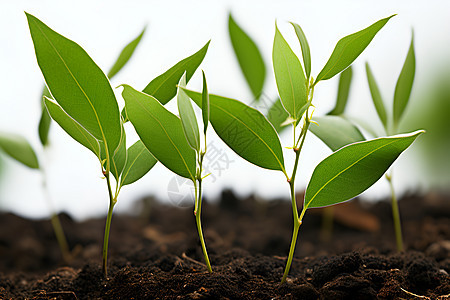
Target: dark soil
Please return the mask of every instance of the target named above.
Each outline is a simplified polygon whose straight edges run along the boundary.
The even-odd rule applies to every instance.
[[[259,201],[253,198],[239,200],[230,192],[224,192],[218,205],[203,204],[203,223],[206,240],[214,272],[207,274],[198,240],[192,208],[183,209],[162,205],[151,199],[142,200],[136,216],[115,215],[112,224],[109,252],[109,277],[104,279],[101,268],[101,254],[104,218],[77,223],[65,214],[60,215],[74,258],[69,264],[63,262],[49,221],[31,221],[9,214],[0,214],[0,299],[450,299],[450,197],[439,194],[429,194],[425,196],[408,196],[400,201],[406,249],[403,253],[396,252],[390,206],[387,201],[371,205],[354,201],[334,207],[333,234],[321,232],[324,210],[309,210],[301,227],[295,257],[287,283],[280,286],[280,281],[286,261],[292,230],[292,212],[288,201]]]

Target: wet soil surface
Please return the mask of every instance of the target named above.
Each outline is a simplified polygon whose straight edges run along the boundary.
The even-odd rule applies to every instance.
[[[335,207],[333,211],[320,209],[308,211],[301,226],[294,260],[287,283],[280,285],[292,232],[292,212],[289,201],[261,201],[251,198],[239,200],[230,192],[224,192],[221,201],[215,205],[203,203],[203,224],[206,241],[214,273],[209,274],[204,264],[191,208],[184,209],[163,205],[149,198],[141,202],[136,216],[115,215],[112,224],[109,252],[109,271],[107,280],[102,274],[101,259],[104,219],[96,219],[78,223],[65,214],[60,215],[74,258],[68,263],[63,262],[49,220],[31,221],[9,214],[0,214],[0,299],[450,299],[450,197],[441,193],[433,193],[422,196],[408,195],[400,201],[406,251],[396,252],[390,205],[387,201],[371,205],[354,200]],[[323,216],[332,214],[334,218],[332,228]]]

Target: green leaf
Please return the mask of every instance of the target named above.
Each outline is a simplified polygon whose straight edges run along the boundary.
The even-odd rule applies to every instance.
[[[266,73],[266,68],[261,53],[254,42],[242,29],[235,21],[230,12],[228,25],[230,38],[236,56],[243,74],[252,92],[255,99],[259,99],[263,89]]]
[[[317,77],[314,84],[315,84],[321,80],[327,80],[344,70],[360,55],[369,44],[377,33],[394,15],[383,19],[362,30],[347,36],[338,41],[328,61]]]
[[[423,131],[417,131],[412,133],[383,138],[379,138],[371,140],[348,145],[333,153],[318,164],[313,173],[310,181],[306,190],[304,204],[305,208],[321,207],[336,204],[350,199],[360,194],[374,184],[388,169],[401,153],[409,147],[412,143]]]
[[[121,179],[121,186],[127,185],[132,183],[136,181],[145,175],[157,162],[157,161],[144,145],[140,139],[127,150],[127,159],[126,164],[123,171]]]
[[[402,69],[397,82],[394,95],[393,114],[394,122],[395,126],[398,124],[407,105],[410,97],[411,92],[415,74],[415,62],[414,39],[413,35],[411,42],[409,50]]]
[[[333,152],[349,144],[365,140],[364,136],[356,126],[347,120],[340,116],[329,115],[329,116],[316,117],[312,119],[318,124],[313,123],[309,126],[309,130],[315,135],[323,141]]]
[[[273,63],[276,82],[281,101],[287,112],[296,120],[300,119],[306,109],[307,98],[306,87],[306,79],[300,62],[284,38],[276,27],[273,49]]]
[[[366,72],[369,86],[373,102],[376,109],[378,115],[386,131],[388,126],[387,119],[387,115],[383,100],[378,86],[376,82],[375,78],[368,63],[366,63]]]
[[[23,164],[28,167],[35,169],[39,169],[39,164],[35,153],[33,149],[26,139],[19,135],[7,133],[0,132],[0,149],[12,158]]]
[[[41,104],[42,110],[41,117],[39,122],[38,129],[39,136],[41,143],[44,147],[48,145],[48,136],[51,123],[51,119],[45,107],[45,106],[43,98],[45,96],[49,98],[51,98],[50,92],[49,92],[47,87],[45,86],[44,86],[42,95],[41,100]]]
[[[186,136],[188,142],[191,147],[198,152],[200,149],[200,143],[199,130],[197,120],[192,106],[191,101],[187,95],[179,87],[186,87],[186,77],[184,73],[181,79],[180,79],[177,97],[177,101],[180,117],[183,127],[184,132]]]
[[[333,110],[328,113],[330,115],[340,115],[344,113],[347,103],[351,84],[352,76],[352,67],[350,66],[340,74],[339,84],[336,104]]]
[[[273,126],[278,133],[281,133],[288,126],[283,126],[282,124],[288,119],[289,115],[284,108],[279,98],[272,104],[266,116],[268,120]]]
[[[32,15],[26,13],[38,62],[48,87],[53,97],[65,112],[69,115],[96,138],[104,142],[111,157],[120,142],[121,134],[121,126],[118,105],[112,89],[106,76],[81,47],[74,42],[58,34]]]
[[[146,147],[152,154],[155,158],[172,171],[181,176],[195,180],[196,172],[196,156],[195,152],[189,145],[185,136],[180,119],[169,111],[154,97],[138,91],[127,85],[123,85],[123,89],[122,95],[125,101],[128,116],[140,138]]]
[[[206,80],[205,74],[202,70],[203,80],[202,99],[202,114],[204,129],[204,133],[206,136],[207,127],[209,122],[210,116],[210,102],[208,90]]]
[[[299,40],[302,52],[303,61],[306,74],[306,78],[310,77],[311,68],[311,64],[310,49],[307,39],[302,29],[298,24],[291,22],[295,30],[297,36]]]
[[[221,139],[234,151],[243,158],[252,163],[264,168],[276,170],[280,170],[285,174],[284,161],[281,145],[276,131],[266,118],[257,110],[246,105],[239,101],[232,99],[210,94],[210,121],[214,129]],[[202,94],[194,91],[183,89],[192,100],[200,107],[202,104]]]
[[[145,93],[151,95],[157,99],[163,104],[165,104],[171,100],[176,94],[177,90],[176,86],[180,79],[182,75],[186,72],[186,83],[188,83],[191,78],[200,64],[203,60],[206,54],[210,41],[208,41],[203,48],[194,54],[182,60],[176,64],[164,73],[160,75],[154,79],[147,85],[143,91]]]
[[[54,100],[44,97],[44,102],[48,112],[52,119],[57,122],[64,131],[68,134],[75,140],[87,148],[96,155],[96,156],[100,161],[100,146],[98,140],[94,138],[91,134],[80,125],[72,118],[57,104],[52,101]]]
[[[114,64],[111,68],[107,75],[110,79],[116,75],[125,65],[129,60],[130,59],[141,40],[145,32],[146,28],[144,27],[142,31],[137,37],[124,47],[119,56]]]

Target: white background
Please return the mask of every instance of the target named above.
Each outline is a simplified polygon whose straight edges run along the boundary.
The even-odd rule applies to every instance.
[[[417,66],[412,101],[418,101],[414,95],[450,51],[449,1],[288,1],[31,1],[1,1],[0,6],[0,130],[17,133],[26,137],[37,150],[41,164],[46,164],[51,202],[57,211],[67,211],[78,219],[106,214],[108,203],[106,185],[101,176],[97,159],[53,124],[50,135],[51,145],[47,152],[43,152],[37,134],[43,78],[37,65],[24,11],[34,15],[56,31],[80,44],[105,72],[110,68],[124,45],[133,39],[147,24],[147,30],[137,50],[129,63],[112,81],[113,88],[124,82],[139,89],[180,60],[194,53],[211,39],[209,50],[201,67],[206,73],[210,92],[250,102],[252,97],[240,71],[229,40],[227,22],[231,11],[236,21],[257,43],[266,62],[267,72],[264,93],[271,98],[276,96],[271,60],[275,21],[295,52],[300,53],[297,39],[292,28],[287,22],[292,21],[301,25],[308,39],[312,54],[312,74],[317,75],[331,53],[337,41],[344,36],[367,27],[379,19],[396,14],[379,33],[363,54],[354,62],[354,79],[349,102],[349,115],[360,116],[380,129],[371,100],[365,76],[364,63],[369,60],[385,100],[391,101],[397,79],[410,43],[412,28],[414,28]],[[223,188],[229,187],[244,196],[254,192],[266,198],[288,197],[289,191],[283,173],[265,170],[245,162],[225,146],[211,131],[208,138],[234,162],[213,182],[211,177],[205,181],[205,195],[211,200],[217,198]],[[41,187],[41,173],[28,169],[2,155],[3,172],[0,178],[0,209],[34,217],[46,217],[50,210]],[[128,211],[139,197],[151,194],[164,201],[168,201],[168,184],[174,175],[159,164],[138,183],[123,188],[115,211]],[[300,161],[297,189],[304,189],[315,165],[331,152],[310,134]],[[428,184],[420,178],[420,170],[413,167],[415,156],[406,152],[396,165],[395,183],[400,192],[425,188]],[[319,83],[315,92],[316,115],[324,114],[332,108],[336,97],[337,78]],[[365,198],[378,199],[388,195],[387,185],[381,181],[365,194]],[[201,89],[201,73],[197,72],[188,86],[196,91]],[[283,144],[288,147],[291,140],[289,131],[282,135]],[[292,165],[292,152],[285,151],[286,166]],[[129,127],[130,144],[133,138],[132,128]],[[123,104],[119,88],[115,93]]]

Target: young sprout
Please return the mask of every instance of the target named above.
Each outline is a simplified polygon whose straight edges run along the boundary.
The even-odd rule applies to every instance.
[[[180,118],[170,112],[154,97],[138,91],[124,84],[122,95],[125,100],[126,113],[141,139],[150,152],[166,167],[178,175],[192,180],[195,190],[194,214],[199,237],[208,272],[212,271],[203,235],[201,220],[202,191],[203,173],[203,161],[207,150],[206,135],[210,116],[209,99],[205,75],[203,72],[203,91],[201,97],[201,102],[203,126],[203,135],[204,145],[202,150],[201,141],[197,120],[190,100],[183,91],[178,90],[177,102]],[[178,84],[179,89],[186,87],[187,73],[184,73]]]
[[[384,129],[387,134],[398,134],[398,126],[409,101],[415,74],[415,61],[414,40],[414,36],[412,36],[409,49],[395,88],[392,113],[389,115],[386,109],[379,89],[374,76],[368,63],[366,63],[366,72],[373,103],[377,112],[378,117],[382,124]],[[391,192],[391,198],[392,210],[395,232],[397,248],[398,252],[404,250],[403,243],[400,215],[396,196],[392,180],[392,168],[390,173],[386,173],[385,177],[389,184]]]
[[[54,31],[32,15],[26,14],[36,54],[37,60],[52,98],[44,97],[45,106],[49,114],[71,137],[94,153],[98,160],[102,174],[106,180],[109,197],[109,208],[105,228],[102,265],[105,277],[107,277],[107,259],[109,235],[113,209],[117,201],[119,193],[122,187],[137,180],[146,174],[155,165],[156,160],[139,141],[126,149],[126,135],[116,99],[107,77],[82,48],[77,44]],[[111,173],[116,182],[114,190],[111,181]]]
[[[70,259],[70,252],[63,228],[50,200],[47,189],[45,170],[39,162],[35,152],[27,140],[19,135],[8,133],[0,133],[0,149],[12,158],[26,166],[32,169],[36,169],[40,170],[43,178],[43,187],[46,192],[45,200],[46,199],[51,212],[51,223],[63,258],[67,263]]]
[[[276,27],[273,51],[273,60],[275,77],[282,106],[289,115],[288,123],[293,127],[293,143],[290,148],[294,151],[295,159],[290,177],[286,171],[281,144],[275,129],[262,113],[236,100],[210,94],[210,122],[221,139],[240,156],[252,163],[264,168],[281,171],[285,176],[289,185],[294,219],[294,226],[291,244],[282,281],[286,281],[293,258],[299,229],[307,209],[332,205],[348,200],[358,195],[375,183],[396,159],[415,139],[422,131],[401,135],[353,143],[342,148],[347,142],[343,142],[334,132],[330,138],[330,143],[334,143],[339,149],[317,165],[307,187],[302,210],[298,212],[295,196],[295,183],[300,155],[309,128],[312,122],[312,105],[314,89],[318,82],[329,79],[343,71],[361,54],[377,33],[388,21],[391,16],[377,22],[363,30],[345,37],[338,42],[330,58],[315,80],[309,74],[310,57],[305,35],[298,25],[293,24],[300,41],[306,73],[298,59]],[[355,127],[343,118],[334,119],[330,121],[339,125],[334,129],[339,129],[338,136],[346,136],[355,134]],[[201,106],[201,93],[184,89],[186,93],[197,105]],[[300,125],[300,133],[295,129]]]

